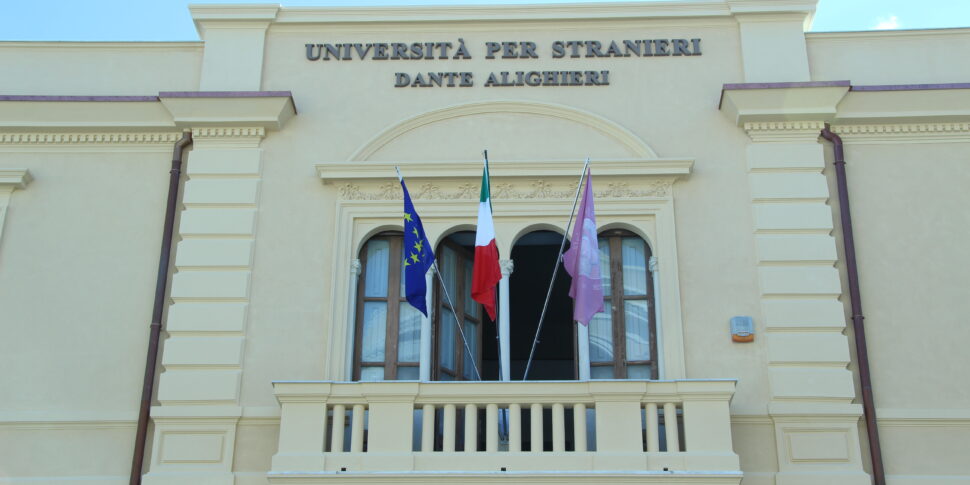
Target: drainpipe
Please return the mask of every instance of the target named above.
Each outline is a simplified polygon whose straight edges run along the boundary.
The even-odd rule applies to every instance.
[[[827,123],[821,133],[822,137],[833,143],[841,223],[851,306],[852,317],[860,379],[862,398],[872,464],[872,471],[875,485],[885,485],[885,480],[872,386],[868,354],[864,328],[862,307],[853,232],[850,213],[843,146],[841,138],[830,130],[830,126]]]
[[[130,480],[130,485],[140,485],[143,467],[143,459],[146,445],[150,406],[153,394],[159,344],[165,300],[166,288],[173,238],[175,214],[177,208],[178,190],[183,155],[186,148],[193,143],[191,132],[186,131],[183,136],[174,146],[168,195],[160,254],[150,334],[139,414],[137,425]]]

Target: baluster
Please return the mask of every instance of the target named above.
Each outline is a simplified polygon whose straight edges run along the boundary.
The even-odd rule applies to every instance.
[[[531,405],[530,413],[531,425],[531,447],[530,451],[535,452],[543,452],[543,418],[542,405],[537,403]]]
[[[564,410],[564,406],[560,403],[554,403],[552,409],[553,452],[565,452],[565,433]]]
[[[333,414],[330,451],[334,453],[344,452],[344,431],[346,415],[346,407],[342,403],[334,406],[333,410]]]
[[[360,404],[356,404],[353,408],[352,417],[351,448],[350,452],[359,453],[363,451],[364,431],[364,405]]]
[[[667,448],[668,452],[680,452],[676,407],[676,403],[666,403],[664,406],[664,414]]]
[[[435,407],[431,404],[426,404],[423,406],[422,417],[421,452],[430,452],[434,451],[434,433]]]
[[[656,403],[651,402],[646,404],[646,422],[647,444],[647,452],[660,452],[659,441],[658,407]]]
[[[509,417],[508,421],[509,429],[509,452],[521,452],[521,407],[518,403],[509,405]]]
[[[491,403],[486,406],[486,452],[494,452],[498,451],[499,430],[498,427],[498,408],[497,404]]]
[[[455,452],[456,418],[456,408],[454,404],[446,404],[444,408],[443,425],[444,436],[443,437],[443,452]]]
[[[465,405],[465,427],[464,452],[477,452],[477,405],[470,403]]]
[[[586,405],[582,403],[574,404],[573,410],[574,414],[574,435],[575,451],[580,452],[587,451],[586,417]]]

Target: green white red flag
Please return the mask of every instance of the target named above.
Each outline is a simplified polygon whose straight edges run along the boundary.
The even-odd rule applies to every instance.
[[[501,272],[499,264],[499,255],[496,243],[492,216],[488,167],[486,160],[482,179],[476,237],[471,295],[474,300],[482,304],[492,320],[496,322],[496,294],[495,287],[501,278]]]

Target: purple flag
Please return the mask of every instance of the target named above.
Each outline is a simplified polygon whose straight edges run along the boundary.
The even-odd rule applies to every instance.
[[[586,326],[595,314],[604,311],[604,301],[599,260],[597,229],[595,218],[593,196],[591,185],[591,173],[587,172],[587,180],[582,200],[577,217],[577,223],[573,230],[570,247],[562,256],[565,268],[572,278],[569,294],[574,300],[574,319]]]

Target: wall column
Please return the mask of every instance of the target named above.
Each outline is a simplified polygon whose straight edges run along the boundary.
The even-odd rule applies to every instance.
[[[863,470],[858,425],[863,412],[860,404],[856,404],[848,340],[845,334],[846,321],[838,263],[828,182],[825,175],[825,149],[818,139],[826,121],[835,116],[839,104],[850,88],[847,81],[822,82],[725,85],[721,110],[736,121],[752,140],[746,148],[746,168],[749,183],[760,300],[769,384],[768,414],[774,426],[778,470],[775,485],[799,485],[813,483],[868,485],[871,479]]]
[[[510,259],[500,260],[501,278],[499,282],[499,323],[500,367],[501,374],[499,380],[509,381],[511,375],[510,364],[511,366],[510,351],[510,300],[509,279],[514,269],[514,261]]]
[[[842,293],[833,228],[832,209],[827,203],[830,197],[827,181],[822,172],[825,166],[824,147],[817,140],[823,122],[778,123],[749,123],[744,126],[754,142],[747,149],[747,168],[750,185],[762,309],[764,320],[770,390],[769,414],[775,426],[779,471],[776,477],[777,485],[796,485],[819,482],[822,473],[830,483],[868,485],[870,477],[863,471],[858,429],[862,406],[853,403],[855,392],[852,374],[847,367],[850,360],[843,305],[839,298]]]
[[[261,161],[260,143],[266,131],[261,128],[220,129],[197,128],[193,130],[193,148],[188,158],[182,199],[184,210],[181,215],[170,296],[172,301],[167,320],[168,339],[164,342],[163,367],[156,395],[160,405],[151,409],[155,425],[151,469],[143,481],[150,485],[172,483],[179,474],[191,473],[193,483],[233,484],[232,466],[236,424],[242,412],[239,401],[255,236]]]
[[[262,166],[261,143],[269,129],[278,129],[295,111],[289,93],[192,93],[159,93],[160,101],[172,114],[177,126],[192,126],[193,144],[182,170],[186,177],[180,196],[182,209],[177,224],[177,242],[169,295],[170,303],[164,325],[168,338],[163,342],[160,374],[155,395],[158,404],[150,410],[154,425],[150,462],[142,481],[147,485],[179,484],[232,485],[236,480],[233,472],[236,426],[242,414],[241,385],[251,288]]]

